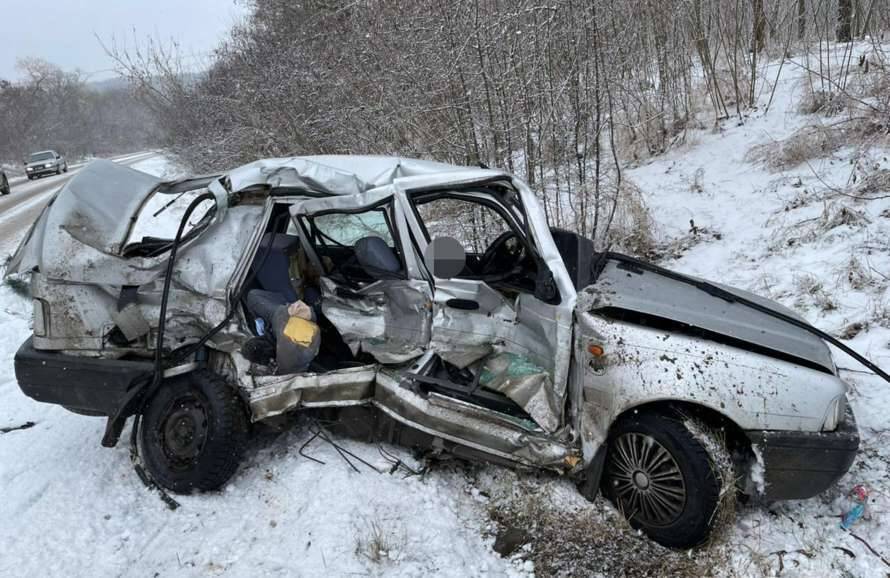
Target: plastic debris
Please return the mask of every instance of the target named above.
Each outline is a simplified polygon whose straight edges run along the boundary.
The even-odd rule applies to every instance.
[[[840,526],[845,530],[849,530],[853,524],[865,515],[867,502],[869,493],[867,488],[860,484],[853,487],[848,496],[848,504],[844,512]]]

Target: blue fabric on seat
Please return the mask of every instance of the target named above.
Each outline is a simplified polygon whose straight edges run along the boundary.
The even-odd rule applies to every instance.
[[[251,269],[255,269],[265,254],[267,248],[271,242],[272,247],[262,266],[257,272],[255,280],[261,289],[281,294],[289,302],[294,302],[299,298],[290,280],[289,267],[290,262],[287,251],[299,241],[299,237],[292,235],[267,233],[262,240]]]
[[[358,240],[355,245],[355,254],[359,264],[363,267],[368,274],[375,279],[392,278],[392,274],[401,272],[401,264],[397,256],[381,237],[369,236]]]

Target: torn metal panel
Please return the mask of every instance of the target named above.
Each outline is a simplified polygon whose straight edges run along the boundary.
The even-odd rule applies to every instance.
[[[615,414],[614,392],[619,386],[609,379],[594,379],[602,375],[603,370],[590,356],[587,349],[589,343],[605,345],[611,343],[605,336],[598,332],[596,324],[597,319],[586,314],[578,316],[574,345],[574,363],[572,363],[568,386],[571,412],[569,419],[576,437],[580,440],[584,465],[589,465],[608,438],[608,431]]]
[[[17,251],[9,272],[39,270],[40,274],[56,281],[105,285],[143,285],[157,279],[162,273],[167,256],[123,258],[120,253],[136,215],[148,196],[161,187],[161,181],[150,175],[107,161],[94,161],[75,175],[57,194],[44,211]],[[205,234],[221,221],[226,208],[224,196],[217,195],[217,211]],[[222,230],[226,244],[234,241]],[[184,256],[193,241],[182,246]]]
[[[89,350],[118,349],[106,339],[117,323],[119,294],[123,285],[130,285],[134,271],[140,279],[135,305],[152,330],[149,334],[139,329],[138,341],[123,348],[154,349],[153,331],[157,326],[163,281],[164,257],[158,258],[150,271],[131,267],[148,260],[122,258],[95,252],[106,263],[102,275],[98,275],[94,285],[50,277],[43,269],[32,275],[32,295],[44,303],[48,329],[46,335],[35,338],[35,346],[42,349]],[[183,249],[177,261],[169,298],[167,331],[165,335],[165,345],[174,349],[199,338],[214,325],[222,320],[227,312],[226,297],[227,284],[242,254],[229,250],[231,246],[244,246],[255,228],[262,208],[254,206],[239,206],[229,211],[228,218],[208,228],[204,234]],[[80,247],[79,252],[83,255],[89,248]],[[99,284],[103,278],[109,282]]]
[[[347,155],[318,155],[312,156],[265,159],[248,164],[231,171],[226,178],[232,192],[238,192],[251,187],[262,186],[302,190],[313,196],[348,196],[366,192],[372,189],[392,184],[395,180],[416,177],[441,179],[445,176],[464,171],[480,172],[497,174],[493,171],[486,171],[425,160],[394,157]]]
[[[512,355],[540,368],[543,375],[522,380],[497,382],[504,389],[498,389],[525,410],[547,431],[554,432],[562,423],[562,409],[565,397],[565,378],[570,352],[563,340],[571,337],[571,323],[560,329],[558,306],[550,306],[536,300],[532,296],[522,295],[515,301],[516,310],[506,298],[486,284],[475,280],[451,279],[445,281],[437,280],[435,295],[430,348],[446,361],[462,369],[495,353],[494,360],[509,359],[503,355]],[[448,304],[453,298],[478,303],[478,309],[470,310],[452,308]],[[561,380],[558,388],[554,383],[554,374]],[[565,314],[571,316],[571,309]]]
[[[578,310],[582,312],[612,308],[642,313],[682,323],[811,362],[833,373],[835,369],[828,346],[823,340],[803,329],[740,304],[727,301],[681,281],[650,271],[638,270],[615,261],[608,261],[596,282],[585,290]],[[728,291],[785,314],[797,317],[795,313],[774,302],[731,287],[724,287]]]
[[[562,414],[562,409],[553,389],[552,380],[549,371],[514,353],[505,352],[491,357],[484,362],[479,382],[482,386],[502,393],[522,407],[545,431],[554,432],[559,428]]]
[[[200,294],[225,301],[227,287],[239,262],[243,259],[242,248],[247,246],[260,221],[263,210],[263,206],[243,205],[228,209],[225,219],[207,228],[194,242],[185,247],[177,258],[174,280],[183,287]]]
[[[321,282],[323,296],[322,308],[325,315],[337,329],[354,354],[363,351],[369,353],[382,363],[401,363],[418,357],[425,351],[430,338],[430,320],[431,314],[429,285],[425,281],[405,280],[391,280],[373,283],[347,295],[340,291],[331,279],[322,277]]]
[[[252,378],[255,386],[248,392],[252,418],[255,421],[279,415],[300,407],[312,407],[339,406],[365,402],[373,396],[373,386],[377,367],[370,365],[360,367],[350,368],[319,374],[310,373],[274,376],[260,376]]]
[[[464,402],[433,393],[425,398],[399,385],[399,373],[381,369],[377,375],[374,404],[392,418],[431,435],[443,438],[522,465],[542,467],[564,472],[569,470],[577,464],[576,450],[561,442],[559,435],[549,435],[535,428],[533,424],[516,419]]]

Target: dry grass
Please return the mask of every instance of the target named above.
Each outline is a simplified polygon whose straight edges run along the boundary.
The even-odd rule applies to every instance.
[[[705,546],[687,551],[672,550],[661,546],[630,526],[623,516],[600,495],[593,504],[580,498],[567,500],[565,494],[574,495],[574,489],[562,486],[567,482],[543,474],[533,478],[506,471],[496,491],[492,492],[488,514],[495,523],[496,549],[505,556],[516,556],[533,562],[536,575],[542,577],[621,576],[625,577],[660,576],[698,577],[714,574],[714,569],[727,564],[729,552],[718,538]]]
[[[373,563],[378,564],[390,562],[398,562],[407,542],[407,537],[404,530],[400,530],[398,525],[391,522],[384,522],[380,520],[370,520],[365,522],[364,527],[357,529],[355,539],[355,553]]]
[[[815,306],[819,309],[824,312],[832,311],[837,309],[837,304],[830,295],[824,288],[822,281],[812,274],[804,274],[795,278],[795,286],[798,297],[794,305],[800,308],[806,308],[810,306]]]
[[[849,231],[858,230],[868,225],[871,221],[865,213],[851,207],[849,203],[841,201],[825,202],[821,215],[817,217],[800,221],[781,230],[780,234],[774,236],[769,245],[770,252],[778,252],[788,248],[826,240],[829,233],[844,226]],[[786,206],[786,211],[791,209]],[[837,233],[843,234],[844,230]]]
[[[616,249],[638,256],[647,257],[653,254],[656,246],[655,233],[655,223],[643,199],[643,192],[631,181],[624,179],[619,193],[618,204],[612,224],[606,242],[601,246],[610,246]]]
[[[828,127],[818,124],[814,124],[803,127],[784,140],[756,145],[749,150],[746,156],[746,160],[761,164],[773,171],[786,170],[800,165],[809,160],[828,156],[840,148],[845,144],[844,133],[841,129]]]
[[[802,114],[820,114],[828,116],[838,115],[846,109],[850,103],[850,99],[842,93],[822,90],[816,90],[807,93],[804,97],[798,104],[798,112]]]
[[[890,169],[879,169],[859,179],[854,190],[858,196],[867,197],[877,194],[890,194]]]

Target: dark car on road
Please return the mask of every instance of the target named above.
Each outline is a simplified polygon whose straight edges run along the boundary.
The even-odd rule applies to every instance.
[[[1,168],[0,171],[0,195],[5,195],[10,193],[10,187],[7,176]]]
[[[67,160],[53,149],[34,153],[25,161],[26,174],[29,180],[39,177],[46,174],[60,174],[68,170]]]

